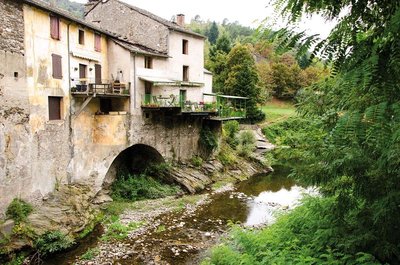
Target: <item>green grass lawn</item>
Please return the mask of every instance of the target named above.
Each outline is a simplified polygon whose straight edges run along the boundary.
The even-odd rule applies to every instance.
[[[262,111],[266,114],[266,122],[269,123],[273,123],[287,118],[296,115],[295,107],[294,107],[293,103],[292,103],[288,101],[283,101],[275,99],[273,99],[261,107]]]

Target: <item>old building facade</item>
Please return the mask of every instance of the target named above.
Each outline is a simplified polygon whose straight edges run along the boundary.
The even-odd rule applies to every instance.
[[[147,150],[167,160],[182,160],[191,158],[198,150],[199,132],[209,111],[195,116],[189,115],[194,109],[183,113],[181,104],[186,101],[201,102],[206,78],[211,87],[211,79],[209,73],[204,74],[203,63],[203,37],[185,30],[177,31],[151,18],[139,18],[144,23],[153,23],[155,35],[144,38],[144,42],[134,41],[137,35],[129,35],[125,38],[96,23],[76,19],[63,11],[36,0],[0,0],[0,102],[0,212],[2,213],[12,199],[18,197],[37,203],[48,193],[52,192],[58,185],[78,182],[91,185],[95,191],[100,190],[106,178],[110,181],[116,164],[120,163],[120,154],[134,147],[138,155]],[[137,34],[144,30],[143,24],[137,26]]]

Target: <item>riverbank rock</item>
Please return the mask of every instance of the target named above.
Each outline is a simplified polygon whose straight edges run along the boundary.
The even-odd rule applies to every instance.
[[[34,212],[27,217],[20,229],[23,229],[17,234],[13,233],[9,235],[10,239],[8,243],[0,246],[9,252],[16,251],[23,247],[28,246],[32,247],[33,243],[33,236],[37,235],[41,235],[49,231],[60,231],[73,237],[83,230],[94,220],[98,210],[94,206],[91,202],[96,195],[89,186],[77,184],[71,185],[62,185],[56,191],[51,194],[39,205],[35,207]],[[14,227],[11,221],[7,221],[3,224],[9,224],[7,231],[12,231]],[[25,230],[30,232],[24,232]]]

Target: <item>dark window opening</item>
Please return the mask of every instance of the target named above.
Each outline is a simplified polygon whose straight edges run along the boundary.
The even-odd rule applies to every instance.
[[[188,40],[183,39],[182,42],[182,53],[184,54],[188,54]]]
[[[145,94],[151,94],[152,90],[152,84],[151,82],[147,82],[146,80],[145,85]]]
[[[122,113],[126,114],[128,110],[127,101],[126,99],[112,98],[101,98],[99,99],[100,103],[100,108],[98,112],[95,113],[98,114],[103,114],[118,115]]]
[[[60,39],[60,21],[59,17],[54,16],[50,16],[50,30],[51,38],[58,40]]]
[[[101,52],[101,35],[99,33],[95,33],[94,37],[95,35],[94,47],[95,51],[100,52]]]
[[[54,97],[50,96],[48,97],[49,115],[49,120],[61,120],[61,104],[62,98],[60,97]]]
[[[14,78],[18,78],[18,72],[14,72]]]
[[[105,114],[108,114],[111,110],[112,112],[112,103],[111,99],[107,98],[100,98],[100,111]]]
[[[52,54],[52,68],[53,78],[58,79],[62,79],[63,75],[62,74],[62,58],[61,56],[56,54]]]
[[[152,69],[153,67],[153,61],[151,57],[147,57],[147,56],[143,59],[145,59],[144,62],[144,67],[148,69]]]
[[[83,30],[79,30],[79,44],[84,45],[85,39],[85,32]]]
[[[189,81],[189,66],[183,66],[183,81]]]
[[[87,74],[87,65],[81,64],[79,64],[79,77],[80,79],[85,78],[86,78]]]

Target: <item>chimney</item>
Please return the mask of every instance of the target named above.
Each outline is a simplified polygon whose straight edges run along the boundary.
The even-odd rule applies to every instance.
[[[185,15],[183,14],[177,14],[176,18],[176,22],[179,26],[184,27],[185,25]]]

